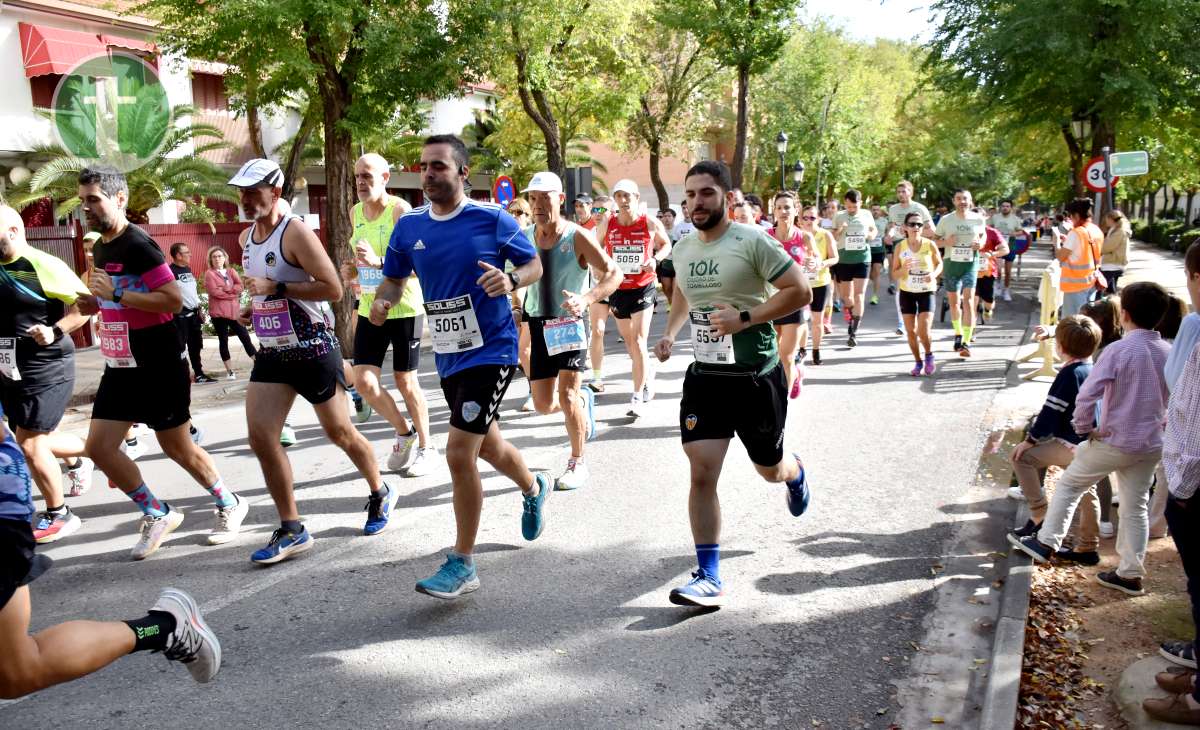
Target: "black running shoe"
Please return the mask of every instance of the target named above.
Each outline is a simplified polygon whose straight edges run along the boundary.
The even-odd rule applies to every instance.
[[[1033,536],[1037,534],[1041,526],[1041,523],[1036,523],[1030,518],[1023,527],[1011,531],[1013,534],[1021,538]]]
[[[963,348],[963,339],[962,335],[956,335],[954,339],[954,343],[953,348],[956,352]]]

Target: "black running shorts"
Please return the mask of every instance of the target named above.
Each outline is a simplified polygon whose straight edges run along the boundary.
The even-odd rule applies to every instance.
[[[618,289],[609,296],[609,304],[612,315],[618,319],[629,319],[632,314],[646,309],[653,306],[656,293],[656,288],[653,282],[643,287],[632,289]]]
[[[366,316],[358,315],[354,340],[354,364],[382,368],[388,348],[393,348],[393,372],[409,372],[419,369],[421,338],[424,325],[424,315],[388,319],[382,327],[372,324]]]
[[[657,274],[659,278],[676,278],[676,273],[672,259],[669,257],[662,260],[657,264]]]
[[[812,300],[810,304],[810,310],[815,313],[819,313],[825,309],[829,284],[817,286],[811,286],[812,296]]]
[[[881,265],[884,263],[885,253],[883,248],[871,248],[871,258],[870,263],[873,265],[877,264]]]
[[[919,313],[929,313],[934,311],[935,292],[914,293],[901,290],[899,293],[899,304],[901,313],[905,315],[915,315]]]
[[[988,276],[977,278],[975,292],[985,303],[992,304],[995,302],[995,277]]]
[[[493,421],[497,420],[501,402],[517,368],[512,365],[482,365],[464,369],[442,379],[441,386],[450,414],[450,425],[460,430],[479,435],[485,435]]]
[[[35,554],[35,543],[31,523],[22,520],[6,518],[0,518],[0,609],[4,608],[18,588],[29,584],[48,569],[51,562],[49,558]]]
[[[74,378],[73,367],[70,371],[72,377],[64,382],[31,384],[21,381],[0,380],[0,404],[12,427],[40,433],[50,433],[56,429],[70,403],[73,394]]]
[[[582,372],[589,368],[586,349],[572,350],[553,355],[548,353],[543,332],[544,318],[531,318],[528,322],[530,334],[530,372],[527,378],[531,381],[556,378],[560,371]]]
[[[725,440],[737,435],[743,444],[751,461],[758,465],[770,467],[779,464],[783,457],[783,443],[788,397],[785,375],[780,364],[763,374],[698,372],[694,363],[687,368],[682,388],[679,421],[682,443],[710,439]]]
[[[191,375],[183,346],[179,342],[178,331],[173,321],[147,329],[141,333],[133,348],[137,367],[119,368],[106,366],[100,380],[92,410],[92,419],[145,424],[154,431],[170,430],[190,421],[190,405]]]
[[[251,382],[284,384],[289,386],[299,395],[313,405],[318,405],[327,401],[337,394],[339,385],[344,389],[348,389],[343,368],[343,361],[339,348],[335,346],[330,352],[316,358],[286,361],[273,358],[264,358],[261,354],[255,359],[250,378]]]
[[[831,270],[835,280],[840,283],[845,283],[853,281],[855,279],[865,279],[869,277],[870,263],[865,262],[863,263],[839,263],[834,265]]]

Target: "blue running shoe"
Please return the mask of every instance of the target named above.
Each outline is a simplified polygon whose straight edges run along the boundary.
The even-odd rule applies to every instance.
[[[441,599],[450,600],[479,589],[480,583],[474,565],[467,565],[461,556],[449,553],[445,562],[433,576],[416,582],[416,591]]]
[[[274,564],[290,558],[294,555],[311,549],[315,540],[304,527],[299,534],[293,533],[278,527],[273,533],[267,545],[263,548],[253,553],[251,557],[252,562],[259,564]]]
[[[586,412],[587,426],[585,440],[590,440],[594,438],[596,430],[595,411],[595,392],[589,388],[581,388],[581,395],[584,399]]]
[[[553,489],[553,485],[549,476],[539,471],[534,477],[539,487],[539,492],[537,496],[533,497],[523,495],[523,510],[521,527],[523,536],[527,541],[532,541],[538,538],[544,529],[544,505]]]
[[[672,604],[684,606],[717,607],[723,604],[725,596],[723,589],[723,585],[719,579],[710,576],[701,568],[692,574],[692,580],[682,586],[675,588],[670,592],[669,599]]]
[[[384,483],[382,491],[370,494],[368,504],[363,508],[369,513],[363,531],[364,535],[374,535],[384,530],[387,526],[392,512],[398,500],[399,494]]]
[[[808,507],[810,500],[810,490],[806,478],[806,473],[799,457],[793,454],[800,469],[798,476],[792,481],[786,482],[787,492],[787,503],[790,513],[796,517],[802,516]]]

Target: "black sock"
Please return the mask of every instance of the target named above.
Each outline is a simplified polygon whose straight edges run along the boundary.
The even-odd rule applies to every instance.
[[[64,503],[56,507],[51,507],[47,506],[46,512],[53,514],[64,514],[70,511],[67,506],[64,501]]]
[[[82,465],[82,457],[76,457],[74,463],[67,462],[67,469],[79,469]]]
[[[136,436],[134,437],[125,439],[125,443],[128,445],[134,445],[136,444],[138,440]]]
[[[301,533],[304,529],[302,522],[299,520],[281,520],[281,526],[284,530],[297,535]]]
[[[124,621],[135,634],[135,646],[133,651],[161,651],[166,648],[167,638],[176,629],[176,619],[170,612],[156,611],[151,610],[144,618]]]

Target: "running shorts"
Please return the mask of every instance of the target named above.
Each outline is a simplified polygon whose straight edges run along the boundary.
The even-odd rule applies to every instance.
[[[56,429],[70,403],[73,394],[74,378],[72,367],[70,379],[57,383],[28,384],[23,381],[10,381],[6,379],[0,379],[0,404],[12,427],[40,433],[50,433]]]
[[[885,253],[883,248],[871,248],[871,256],[870,263],[873,265],[877,264],[880,265],[884,264]]]
[[[974,268],[968,270],[959,276],[953,278],[943,274],[943,286],[947,292],[952,292],[959,293],[965,289],[975,289],[978,270]]]
[[[657,267],[657,274],[659,278],[676,278],[676,273],[672,259],[669,257],[658,262]]]
[[[295,360],[266,359],[261,356],[255,358],[250,378],[251,382],[284,384],[290,387],[299,395],[313,405],[318,405],[327,401],[337,394],[339,385],[344,389],[348,389],[343,368],[343,362],[339,347],[336,347],[329,352],[315,358]]]
[[[528,379],[532,381],[554,378],[562,371],[581,372],[588,369],[586,349],[566,351],[552,356],[548,353],[543,332],[544,318],[532,318],[528,321],[530,334],[530,371]]]
[[[822,312],[825,308],[829,285],[811,286],[812,296],[812,300],[810,304],[811,311],[816,312]]]
[[[609,305],[613,316],[618,319],[629,319],[634,313],[653,307],[656,291],[655,285],[653,282],[643,287],[632,289],[618,289],[609,296]]]
[[[170,343],[163,342],[162,357],[152,358],[143,353],[135,353],[139,366],[130,368],[115,368],[106,366],[101,377],[92,411],[92,418],[133,423],[143,423],[154,431],[170,430],[190,421],[190,403],[191,375],[184,351],[179,347],[177,330],[172,322],[165,324]]]
[[[366,316],[358,315],[354,338],[354,364],[382,368],[388,348],[393,348],[393,372],[409,372],[419,369],[421,338],[424,325],[424,315],[388,319],[382,327],[372,324]]]
[[[996,278],[990,276],[978,278],[976,284],[976,294],[984,301],[990,304],[995,303],[994,287]]]
[[[775,466],[783,460],[783,441],[788,398],[785,375],[780,364],[763,374],[699,372],[694,362],[686,371],[680,403],[679,427],[683,444],[708,439],[727,440],[736,434],[743,444],[751,461],[762,466]]]
[[[48,569],[52,561],[47,557],[35,554],[35,543],[31,524],[23,520],[0,518],[0,609],[4,608],[19,587],[29,584]]]
[[[773,320],[773,324],[778,325],[798,324],[804,321],[803,317],[804,307],[784,316]]]
[[[915,293],[899,290],[899,305],[901,313],[905,315],[915,315],[919,313],[930,313],[934,311],[935,292],[929,292]]]
[[[450,425],[460,430],[479,435],[486,435],[492,423],[498,419],[499,407],[516,369],[513,365],[482,365],[463,369],[442,379],[441,386],[450,414]]]
[[[850,282],[856,279],[865,279],[869,277],[870,263],[839,263],[832,266],[832,271],[835,281],[842,283]]]

